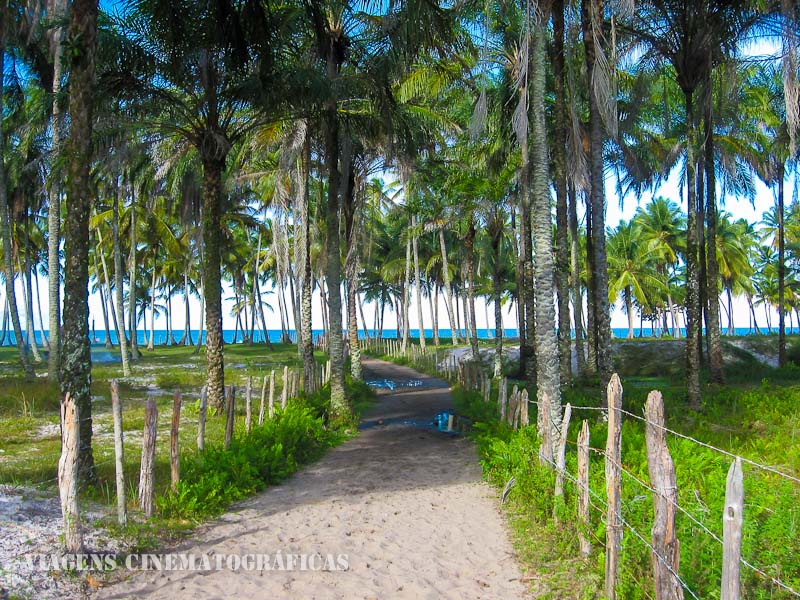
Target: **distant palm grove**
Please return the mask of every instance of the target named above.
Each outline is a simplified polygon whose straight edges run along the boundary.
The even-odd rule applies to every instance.
[[[781,364],[786,362],[785,328],[800,321],[800,206],[796,198],[800,94],[798,58],[799,16],[796,2],[729,0],[480,2],[301,0],[133,0],[99,7],[96,0],[8,1],[0,13],[2,50],[0,223],[5,301],[3,330],[12,332],[27,377],[43,371],[76,401],[83,424],[91,419],[88,289],[100,294],[106,338],[119,340],[124,374],[129,375],[139,355],[136,327],[145,329],[153,346],[156,314],[184,314],[185,331],[167,331],[167,343],[205,345],[209,405],[222,406],[225,380],[222,328],[223,286],[231,290],[237,328],[246,343],[266,325],[265,310],[276,310],[285,329],[295,322],[307,382],[313,371],[312,327],[325,330],[331,365],[329,418],[350,418],[344,371],[361,378],[358,328],[382,331],[385,313],[396,312],[403,345],[410,344],[410,308],[421,329],[453,329],[453,343],[468,343],[478,356],[476,297],[492,306],[497,375],[503,348],[502,311],[514,310],[520,343],[519,375],[550,401],[552,428],[561,423],[561,388],[577,375],[596,374],[604,385],[612,375],[610,309],[619,301],[631,325],[647,323],[660,334],[686,338],[687,403],[700,406],[702,367],[710,382],[723,382],[721,335],[735,330],[733,298],[746,299],[756,328],[756,311],[777,309]],[[759,224],[736,220],[721,206],[751,200],[758,180],[774,193],[775,205]],[[605,223],[608,202],[635,202],[647,192],[655,197],[614,230]],[[92,477],[91,427],[81,426],[81,473]],[[671,173],[680,174],[680,197],[661,198],[658,190]],[[312,293],[322,295],[323,323],[312,323]],[[35,318],[49,325],[41,350],[32,334]],[[203,318],[205,339],[191,339],[189,323]],[[365,322],[362,304],[375,304],[374,323]],[[189,314],[192,295],[200,299],[201,315]],[[50,311],[43,321],[39,299],[46,294]]]

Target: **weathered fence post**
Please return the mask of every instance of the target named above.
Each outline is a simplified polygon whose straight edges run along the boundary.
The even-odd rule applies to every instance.
[[[118,382],[115,378],[110,385],[114,430],[115,454],[115,469],[117,501],[117,512],[119,524],[125,525],[127,521],[126,491],[124,477],[124,438],[122,422],[122,409],[119,394],[119,386]]]
[[[235,389],[232,384],[227,387],[226,402],[226,422],[225,431],[224,448],[229,449],[234,429],[235,411]]]
[[[666,443],[662,394],[657,391],[651,391],[648,396],[645,408],[646,428],[646,445],[649,475],[653,490],[654,516],[652,531],[653,554],[652,559],[656,600],[683,600],[683,588],[674,574],[678,573],[680,557],[679,544],[675,531],[675,517],[677,501],[677,489],[675,468]]]
[[[154,465],[158,411],[154,398],[147,398],[145,405],[145,415],[142,446],[142,454],[140,470],[139,491],[139,505],[146,518],[152,517],[153,509],[154,483]]]
[[[554,491],[555,498],[554,509],[554,518],[558,521],[558,510],[563,501],[565,471],[566,467],[565,462],[565,451],[570,420],[571,418],[571,404],[567,403],[565,407],[561,427],[555,460],[556,464],[555,484]]]
[[[591,551],[591,545],[586,533],[589,526],[589,502],[590,498],[589,485],[589,449],[590,433],[587,420],[583,420],[580,432],[577,441],[578,493],[578,518],[580,525],[578,534],[579,538],[580,552],[583,557],[588,557]]]
[[[537,412],[537,431],[541,442],[539,454],[540,458],[540,464],[545,465],[552,465],[554,460],[553,453],[553,441],[551,437],[552,433],[550,422],[550,409],[551,403],[548,393],[542,392]]]
[[[173,398],[173,407],[170,438],[170,455],[171,477],[171,487],[172,491],[176,491],[180,476],[179,438],[180,415],[181,411],[182,397],[180,391],[176,391]]]
[[[275,381],[275,371],[274,369],[270,371],[269,388],[268,411],[269,418],[271,421],[274,417],[274,403]]]
[[[252,424],[252,377],[248,376],[246,388],[246,402],[245,425],[245,429],[247,433],[250,433]]]
[[[283,373],[282,385],[281,402],[281,410],[285,409],[288,400],[289,384],[288,379],[289,373],[288,366],[284,366]]]
[[[740,600],[740,567],[744,500],[743,477],[741,459],[737,457],[730,467],[727,475],[725,505],[723,517],[723,560],[722,571],[721,600]]]
[[[267,376],[264,376],[263,379],[259,412],[258,424],[261,425],[263,424],[265,414],[266,398],[268,380]]]
[[[529,398],[527,389],[523,389],[520,393],[519,400],[520,418],[519,423],[519,427],[525,427],[529,425]]]
[[[59,489],[64,529],[64,535],[66,551],[72,553],[80,553],[83,546],[83,540],[78,505],[78,451],[80,435],[80,424],[78,410],[73,398],[67,393],[61,404],[62,444],[61,454],[58,465],[58,475]]]
[[[197,447],[199,451],[203,451],[204,449],[205,429],[207,413],[207,388],[203,386],[200,393],[200,402],[198,420]]]
[[[620,506],[621,496],[621,421],[622,387],[618,374],[613,374],[607,388],[608,408],[608,433],[606,446],[605,473],[607,497],[605,577],[605,595],[608,600],[616,600],[616,583],[622,531]]]

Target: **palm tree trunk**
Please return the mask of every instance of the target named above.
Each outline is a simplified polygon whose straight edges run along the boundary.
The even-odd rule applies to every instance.
[[[493,259],[493,272],[492,276],[495,330],[495,346],[494,369],[494,377],[499,378],[502,374],[503,331],[502,310],[501,299],[502,301],[502,289],[501,278],[502,274],[501,255],[501,251],[503,230],[500,225],[499,218],[495,218],[494,226],[491,230],[491,243]]]
[[[326,273],[328,292],[329,333],[328,346],[331,363],[330,385],[331,395],[330,418],[333,423],[348,421],[352,418],[352,409],[346,394],[342,334],[341,263],[340,232],[340,204],[339,191],[340,183],[339,160],[339,128],[336,101],[333,97],[326,108],[325,137],[325,153],[328,171],[328,188],[326,214],[326,246],[327,252]],[[338,78],[339,67],[337,60],[331,53],[327,58],[328,75],[331,80]]]
[[[120,226],[119,201],[119,192],[118,187],[115,183],[114,189],[112,233],[113,253],[114,253],[115,283],[115,301],[117,316],[117,332],[123,370],[123,375],[128,378],[131,374],[130,365],[130,358],[125,330],[125,316],[123,298],[123,263],[120,239],[119,224]]]
[[[302,263],[301,310],[301,329],[303,352],[304,378],[305,389],[313,389],[314,361],[312,310],[312,298],[313,286],[311,262],[310,211],[310,151],[311,136],[306,132],[302,162],[302,171],[303,191],[300,212],[301,223],[302,251],[304,259]]]
[[[778,181],[777,207],[778,225],[778,230],[777,234],[778,240],[778,306],[779,324],[778,363],[781,368],[787,365],[786,345],[785,306],[785,281],[786,277],[785,258],[785,231],[784,198],[784,167],[782,162],[778,169],[777,177]]]
[[[189,296],[190,292],[189,285],[188,264],[184,275],[184,299],[185,319],[183,339],[179,342],[186,346],[192,345],[191,334],[190,307]]]
[[[632,294],[630,286],[626,286],[624,292],[624,299],[626,307],[627,318],[628,322],[628,328],[627,339],[634,339],[634,320],[633,309]]]
[[[726,290],[727,295],[728,311],[729,320],[728,318],[728,336],[735,336],[735,330],[733,317],[732,298],[732,294],[730,286]]]
[[[60,372],[61,350],[60,327],[60,280],[59,276],[60,266],[59,256],[60,234],[60,195],[61,191],[56,177],[51,176],[48,182],[48,257],[49,339],[50,350],[48,357],[48,380],[52,383],[58,382]],[[61,90],[63,48],[62,41],[64,28],[55,28],[51,35],[51,46],[53,58],[53,75],[52,94],[53,102],[51,116],[51,150],[56,157],[60,151],[62,119],[61,110],[58,100]],[[63,13],[65,6],[57,7],[56,13]],[[54,19],[60,15],[49,15]]]
[[[205,288],[203,284],[203,276],[201,275],[199,292],[200,296],[200,308],[199,313],[198,334],[194,349],[192,354],[199,354],[200,350],[203,345],[204,339],[204,333],[205,329],[204,325],[206,317],[206,303]],[[220,330],[221,332],[221,325]]]
[[[32,281],[32,269],[30,263],[30,245],[29,238],[26,234],[25,245],[25,263],[24,270],[20,270],[24,275],[24,288],[26,303],[26,320],[27,324],[26,331],[29,339],[29,343],[35,362],[43,362],[36,341],[36,331],[34,315],[33,290]]]
[[[594,290],[594,319],[597,367],[599,372],[604,404],[606,399],[606,389],[613,370],[609,305],[605,221],[604,167],[603,153],[604,139],[603,126],[598,99],[593,90],[589,95],[590,176],[591,184],[590,198],[592,221],[592,282]],[[587,81],[593,81],[597,54],[603,50],[595,47],[591,12],[601,10],[593,0],[583,0],[581,13],[587,74]]]
[[[468,229],[464,240],[466,253],[466,273],[468,290],[466,298],[468,306],[467,307],[465,317],[466,324],[469,328],[470,344],[473,357],[475,360],[479,360],[479,355],[475,309],[475,305],[474,274],[475,270],[474,263],[474,241],[476,233],[474,216],[470,214]]]
[[[113,293],[108,272],[106,257],[101,248],[103,241],[101,229],[97,229],[98,240],[95,249],[95,254],[100,256],[101,263],[105,285],[107,292],[107,296],[111,318],[110,320],[113,324],[117,332],[119,331],[118,322],[113,299]],[[113,344],[109,331],[107,335],[106,348],[112,348]]]
[[[716,251],[717,217],[716,198],[714,133],[710,89],[706,94],[704,119],[705,135],[706,222],[707,226],[706,281],[708,316],[706,323],[709,346],[709,359],[710,379],[713,383],[722,384],[724,380],[723,369],[723,360],[721,342],[719,286],[720,277]],[[710,75],[707,80],[707,86],[711,87]]]
[[[345,260],[346,289],[347,293],[347,325],[348,347],[351,363],[351,376],[356,380],[362,380],[360,349],[358,342],[357,300],[359,261],[358,250],[358,242],[356,234],[356,217],[355,176],[352,164],[352,160],[348,159],[346,167],[346,179],[344,187],[344,204],[343,209],[345,220],[345,230],[347,249]]]
[[[137,225],[136,214],[136,193],[131,185],[130,227],[129,273],[129,325],[131,349],[131,360],[137,361],[141,356],[138,346],[138,324],[136,300],[137,263],[136,261],[137,247],[137,240],[136,229]]]
[[[50,346],[48,339],[44,332],[44,323],[42,310],[39,277],[38,272],[34,266],[33,272],[34,290],[36,298],[37,314],[39,318],[42,335],[41,335],[43,346],[49,350]]]
[[[700,408],[700,326],[702,317],[700,299],[697,208],[696,195],[696,177],[694,153],[694,124],[693,95],[692,91],[684,91],[687,132],[686,155],[687,199],[687,243],[686,262],[687,352],[687,393],[689,404],[694,408]]]
[[[416,215],[412,215],[412,228],[414,232],[412,239],[412,248],[414,263],[414,277],[417,300],[417,312],[419,332],[419,344],[423,354],[426,349],[425,327],[423,317],[423,309],[422,305],[423,301],[422,284],[420,274],[420,270],[418,246],[418,236],[416,235],[417,221]]]
[[[440,344],[438,324],[438,309],[439,289],[438,285],[434,283],[433,285],[433,289],[429,295],[429,299],[432,323],[433,327],[433,340],[434,346],[438,348]]]
[[[4,346],[7,335],[8,329],[8,325],[9,307],[8,300],[6,297],[3,303],[2,330],[0,332],[0,347]]]
[[[203,161],[203,174],[204,178],[202,222],[203,230],[203,293],[205,300],[207,395],[208,404],[218,412],[222,409],[224,398],[224,345],[222,323],[221,254],[222,250],[221,221],[221,200],[222,172],[224,168],[225,157],[213,158],[205,157]]]
[[[111,341],[108,308],[106,301],[106,295],[104,291],[104,287],[100,280],[99,266],[97,260],[97,255],[100,251],[99,244],[98,244],[93,255],[94,270],[98,280],[98,289],[101,301],[101,311],[103,319],[105,332],[105,341],[104,345],[106,349],[110,349],[112,346]],[[108,294],[111,295],[111,290],[107,287]]]
[[[166,305],[166,332],[165,345],[170,346],[172,345],[174,340],[173,335],[172,303],[172,296],[175,289],[171,286],[167,286]]]
[[[157,271],[156,258],[154,253],[153,262],[153,268],[151,276],[150,312],[149,335],[147,349],[151,351],[154,350],[155,342],[154,335],[155,337],[155,307],[156,295]]]
[[[553,63],[555,94],[555,118],[553,159],[556,196],[556,245],[555,268],[558,311],[558,338],[561,378],[563,382],[570,381],[572,374],[571,343],[570,294],[569,278],[570,266],[570,254],[568,234],[568,200],[566,166],[566,134],[568,126],[568,118],[566,100],[566,71],[564,62],[564,0],[556,0],[553,5],[553,24],[554,46]]]
[[[91,356],[88,334],[89,232],[89,218],[93,200],[89,178],[92,152],[92,116],[98,5],[97,0],[74,0],[72,4],[68,38],[73,41],[71,51],[69,104],[70,130],[66,184],[67,214],[64,225],[65,252],[63,326],[62,394],[70,396],[76,404],[80,421],[79,436],[78,469],[79,476],[84,483],[94,483],[96,479],[92,449]]]
[[[746,296],[752,320],[753,326],[757,335],[760,335],[761,333],[757,323],[756,315],[752,298],[751,294],[747,294]]]
[[[569,203],[568,207],[569,213],[570,243],[570,257],[572,284],[572,300],[575,337],[575,349],[577,357],[576,366],[578,375],[583,372],[585,360],[582,317],[583,301],[579,257],[579,235],[577,213],[577,196],[574,186],[569,186]]]
[[[449,266],[447,258],[447,252],[443,228],[440,228],[438,233],[439,237],[440,250],[442,257],[442,270],[444,291],[452,339],[452,343],[455,347],[458,343],[457,327],[452,300],[452,293],[450,281]]]
[[[549,436],[552,446],[549,450],[545,449],[545,456],[548,460],[555,456],[561,424],[561,403],[559,355],[554,298],[554,266],[550,190],[548,179],[549,165],[547,146],[547,134],[545,108],[546,78],[545,55],[546,17],[541,16],[537,21],[533,37],[531,80],[531,104],[533,111],[531,137],[534,142],[532,156],[532,226],[535,248],[534,265],[535,287],[535,340],[537,371],[537,399],[541,402],[549,397]]]

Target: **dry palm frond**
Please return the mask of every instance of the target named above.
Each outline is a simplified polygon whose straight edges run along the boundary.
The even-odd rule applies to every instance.
[[[793,0],[782,0],[783,26],[783,62],[784,96],[786,112],[786,118],[790,141],[790,154],[794,155],[796,147],[798,128],[800,128],[800,82],[798,82],[798,38],[795,28],[796,18],[796,8]]]
[[[591,87],[604,125],[609,136],[616,139],[618,133],[617,122],[616,83],[616,65],[614,60],[610,61],[605,51],[606,41],[602,31],[603,23],[602,15],[593,1],[590,5],[591,31],[595,53],[595,62],[592,74]],[[612,38],[611,51],[613,60],[615,53],[615,24],[612,16]]]

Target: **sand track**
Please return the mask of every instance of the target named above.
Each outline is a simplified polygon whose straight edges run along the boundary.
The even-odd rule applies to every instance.
[[[496,495],[481,479],[480,467],[471,441],[430,429],[399,424],[403,420],[424,421],[451,405],[447,384],[403,367],[374,360],[363,361],[368,378],[423,379],[425,386],[380,391],[378,404],[363,416],[366,423],[387,422],[386,426],[372,425],[287,481],[237,505],[219,519],[199,529],[194,537],[173,551],[196,554],[293,554],[347,555],[348,571],[244,570],[144,572],[98,592],[99,598],[414,598],[498,598],[509,599],[527,596],[498,507]]]

